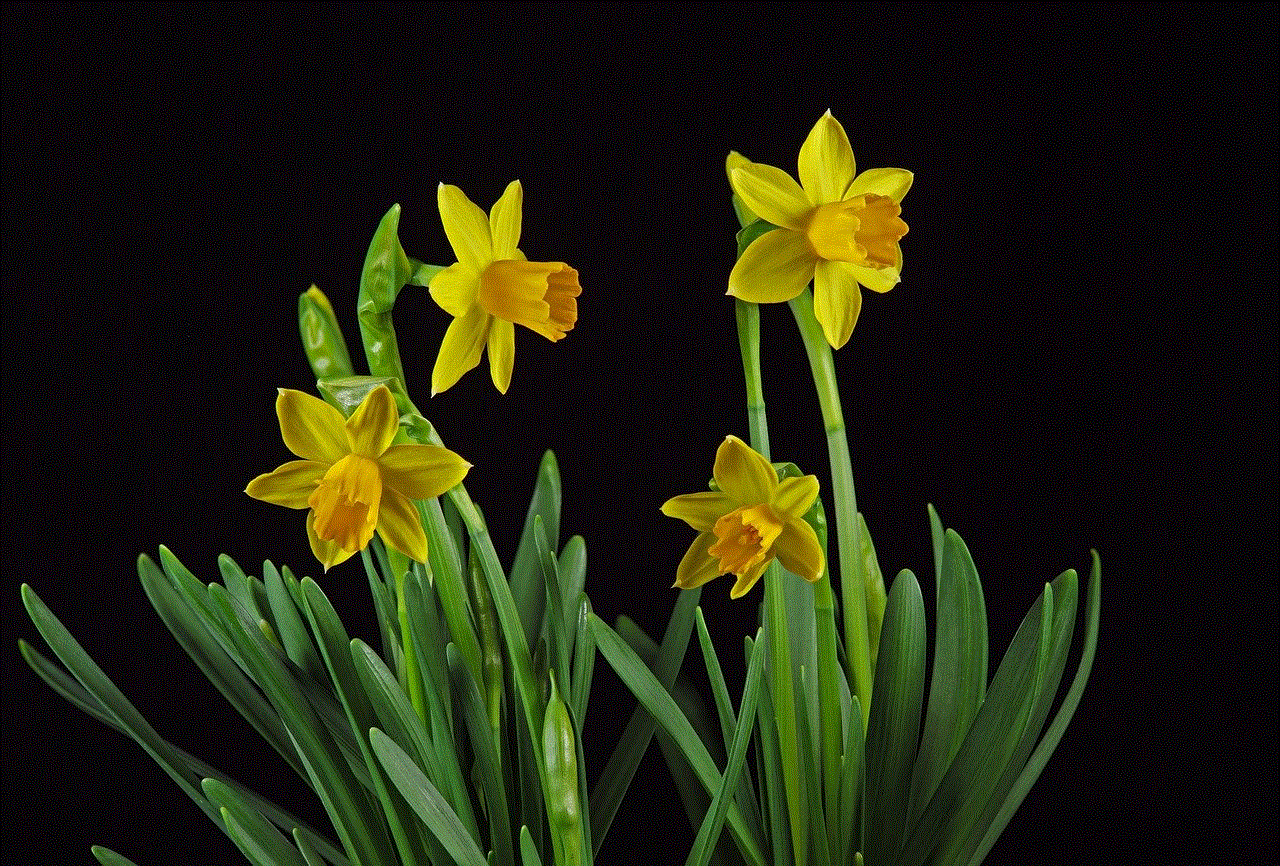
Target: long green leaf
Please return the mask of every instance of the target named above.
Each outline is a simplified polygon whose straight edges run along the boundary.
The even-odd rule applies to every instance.
[[[418,766],[397,744],[375,727],[370,732],[370,741],[374,751],[393,783],[430,832],[435,836],[459,866],[487,866],[486,858],[447,801],[426,777]]]
[[[1005,799],[970,861],[970,866],[979,866],[1039,776],[1061,739],[1078,706],[1088,679],[1096,650],[1100,616],[1100,560],[1096,551],[1092,551],[1092,565],[1086,604],[1086,620],[1084,644],[1075,677],[1054,719]]]
[[[714,792],[722,779],[702,741],[661,683],[621,637],[597,617],[592,616],[591,623],[599,649],[649,714],[671,735],[689,762],[707,792]],[[731,804],[727,818],[730,831],[747,861],[755,866],[764,866],[764,856],[758,840],[752,837],[738,807]]]
[[[515,855],[505,782],[499,760],[498,745],[493,740],[484,705],[477,685],[461,661],[456,651],[451,651],[449,655],[450,673],[454,694],[461,709],[475,759],[475,769],[489,821],[489,841],[492,852],[498,866],[515,866]]]
[[[92,846],[91,852],[102,866],[138,866],[134,862],[111,850],[102,846]]]
[[[896,862],[900,866],[920,866],[938,850],[966,833],[1003,773],[1022,736],[1036,698],[1035,689],[1043,629],[1042,618],[1052,603],[1049,590],[1039,596],[1017,631],[988,689],[985,700],[954,758],[914,827],[909,828],[907,839]]]
[[[894,581],[889,594],[875,679],[867,733],[867,777],[874,782],[867,787],[865,856],[872,863],[892,863],[903,838],[907,800],[916,752],[924,685],[925,629],[923,600],[918,583],[911,571],[903,570]]]
[[[985,697],[987,669],[987,629],[981,588],[975,566],[965,544],[955,532],[949,530],[945,533],[937,585],[937,611],[933,665],[925,723],[911,784],[908,826],[918,818],[944,774]]]
[[[205,779],[202,783],[202,789],[209,799],[220,807],[221,814],[232,839],[248,859],[257,866],[307,866],[300,853],[281,832],[239,796],[238,792],[214,779]]]
[[[558,549],[562,492],[558,464],[553,452],[547,450],[540,464],[534,490],[510,574],[511,593],[520,616],[520,620],[525,636],[534,637],[540,633],[545,594],[544,581],[539,569],[534,526],[537,519],[542,520],[549,548],[554,551]]]
[[[763,654],[756,654],[748,668],[739,719],[735,724],[731,742],[728,748],[728,757],[721,783],[714,795],[709,809],[700,827],[693,847],[686,862],[690,866],[705,866],[719,838],[732,798],[728,792],[737,790],[746,754],[752,738],[763,668],[761,661]],[[699,609],[698,619],[701,631],[705,630]],[[761,637],[757,630],[756,641]]]

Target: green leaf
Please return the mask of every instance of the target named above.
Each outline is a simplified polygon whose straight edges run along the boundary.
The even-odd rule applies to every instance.
[[[1088,680],[1096,650],[1100,615],[1100,560],[1096,551],[1092,551],[1092,565],[1086,607],[1085,639],[1075,677],[1055,717],[1005,798],[970,861],[970,866],[979,866],[1039,776],[1058,744],[1077,708]]]
[[[558,558],[558,574],[562,595],[562,606],[564,621],[567,625],[575,623],[579,606],[579,600],[585,588],[586,571],[587,563],[585,542],[581,536],[575,535],[567,541]],[[583,632],[579,631],[574,637],[581,638]]]
[[[437,839],[459,866],[488,866],[486,859],[474,840],[445,799],[426,777],[418,766],[397,744],[375,727],[370,732],[371,746],[392,781],[426,827]]]
[[[865,744],[861,721],[862,713],[856,696],[850,696],[851,703],[842,759],[838,811],[836,827],[840,863],[850,863],[854,854],[861,846],[863,818],[863,807],[866,783]]]
[[[580,595],[580,604],[576,613],[576,644],[574,652],[573,667],[569,704],[573,716],[579,727],[577,733],[580,742],[587,712],[596,656],[596,650],[593,633],[589,627],[589,619],[592,613],[592,608],[586,593]]]
[[[914,827],[910,828],[899,858],[895,862],[900,866],[920,866],[941,848],[957,844],[967,835],[998,782],[1023,735],[1032,709],[1037,699],[1037,674],[1043,667],[1039,654],[1045,631],[1041,620],[1046,613],[1052,616],[1052,590],[1046,587],[1020,625],[988,689],[985,700],[954,758]]]
[[[20,590],[24,604],[32,621],[48,645],[65,666],[121,727],[125,729],[215,823],[221,826],[219,813],[198,788],[199,780],[193,776],[168,743],[158,734],[88,655],[41,600],[29,585],[23,584]]]
[[[522,861],[522,866],[542,866],[542,862],[527,825],[522,825],[520,833],[520,846]]]
[[[541,518],[549,549],[558,550],[559,527],[562,493],[557,461],[553,453],[548,450],[543,456],[521,536],[510,574],[510,590],[520,617],[520,622],[525,635],[536,637],[541,631],[545,590],[544,580],[538,565],[535,529],[535,521]]]
[[[721,782],[721,777],[703,743],[661,683],[621,637],[597,617],[592,616],[591,623],[599,649],[642,705],[673,739],[690,764],[706,791],[714,792]],[[758,840],[751,837],[737,804],[730,804],[727,819],[731,833],[747,861],[755,866],[763,866],[764,856]]]
[[[267,598],[274,620],[277,633],[283,643],[287,657],[318,681],[323,681],[325,667],[318,656],[290,592],[286,587],[284,581],[272,563],[264,561],[263,570]]]
[[[657,723],[643,707],[636,707],[590,797],[590,827],[596,856],[653,735]],[[679,594],[665,633],[655,668],[657,678],[665,689],[673,685],[684,658],[693,625],[693,614],[701,594],[701,588],[683,591]],[[593,624],[596,618],[593,614],[590,619]]]
[[[987,630],[982,590],[974,564],[965,544],[956,532],[948,530],[944,537],[937,587],[937,607],[932,675],[925,723],[912,780],[908,824],[914,823],[928,802],[951,762],[985,697],[987,672]]]
[[[138,866],[134,862],[111,850],[102,846],[91,846],[91,852],[102,866]]]
[[[505,784],[496,744],[493,740],[485,708],[478,686],[462,663],[458,653],[449,649],[449,671],[456,703],[460,706],[475,760],[475,771],[489,820],[489,838],[493,856],[499,866],[515,866],[515,853],[512,844],[512,832]]]
[[[738,231],[736,235],[738,255],[739,259],[747,247],[761,236],[779,227],[762,219],[756,218]]]
[[[761,836],[771,841],[774,866],[792,866],[796,862],[792,854],[791,842],[792,838],[788,822],[778,736],[775,723],[776,716],[769,688],[761,690],[758,714],[757,765],[760,776],[760,795],[764,805],[765,832]],[[748,636],[744,639],[748,667],[757,654],[767,655],[766,649]]]
[[[549,660],[555,673],[556,681],[570,688],[570,670],[569,665],[572,639],[567,630],[557,561],[551,550],[544,524],[540,516],[535,515],[534,527],[535,549],[537,554],[544,590],[544,631],[549,645]]]
[[[911,571],[903,570],[895,580],[889,594],[880,653],[875,676],[867,734],[867,777],[875,782],[867,787],[865,856],[872,863],[892,863],[903,838],[907,801],[917,745],[924,683],[925,641],[925,619],[923,601],[918,583]]]
[[[201,787],[209,799],[220,807],[221,814],[232,839],[248,859],[257,866],[307,866],[302,856],[283,834],[240,797],[236,791],[214,779],[204,779]]]
[[[732,799],[728,792],[737,790],[747,750],[752,738],[763,668],[761,661],[763,654],[756,654],[748,668],[741,705],[740,720],[735,724],[725,769],[720,785],[715,792],[705,818],[700,827],[693,847],[686,862],[692,866],[704,866],[708,862],[718,840]],[[700,636],[705,629],[699,608],[698,617]],[[756,639],[761,636],[758,629]]]

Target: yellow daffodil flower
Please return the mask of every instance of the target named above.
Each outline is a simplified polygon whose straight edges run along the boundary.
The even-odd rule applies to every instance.
[[[717,450],[713,475],[719,490],[675,496],[662,505],[662,513],[685,521],[699,534],[678,566],[675,586],[686,589],[699,586],[722,574],[731,573],[738,577],[730,593],[732,598],[739,598],[751,589],[775,556],[785,568],[811,582],[819,579],[824,571],[824,557],[814,529],[803,518],[818,496],[818,479],[812,475],[779,481],[776,471],[769,461],[738,438],[729,435]]]
[[[897,168],[872,169],[855,175],[855,158],[843,127],[828,111],[814,126],[800,149],[798,164],[800,183],[778,168],[749,161],[734,153],[726,164],[735,193],[755,215],[780,227],[759,237],[746,248],[730,274],[728,294],[753,303],[772,303],[792,300],[812,280],[814,284],[814,312],[830,345],[838,349],[848,341],[861,308],[860,284],[876,292],[886,292],[899,281],[903,257],[898,243],[909,229],[901,217],[901,201],[911,186],[913,174]]]
[[[522,187],[518,180],[510,183],[487,217],[457,186],[441,184],[438,189],[438,204],[444,229],[458,261],[435,275],[429,283],[429,292],[438,305],[455,318],[445,334],[432,375],[432,396],[452,386],[466,372],[477,366],[483,351],[488,348],[491,377],[500,393],[508,391],[514,362],[514,324],[520,324],[553,341],[561,340],[577,321],[577,298],[581,292],[577,270],[562,262],[529,262],[518,248],[522,218]]]
[[[275,405],[285,446],[299,458],[252,480],[245,491],[253,498],[294,509],[310,508],[306,524],[312,550],[326,571],[367,546],[376,530],[385,543],[418,562],[427,561],[427,541],[414,500],[437,497],[461,481],[471,466],[456,454],[442,447],[417,444],[391,444],[398,430],[398,410],[388,387],[380,386],[367,395],[348,420],[323,400],[296,390],[280,389]]]

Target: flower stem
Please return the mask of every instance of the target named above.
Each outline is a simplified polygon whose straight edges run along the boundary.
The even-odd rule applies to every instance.
[[[783,583],[784,575],[775,558],[765,572],[765,618],[770,656],[771,690],[775,706],[785,792],[791,829],[795,863],[800,866],[806,862],[808,850],[806,805],[807,798],[801,788],[794,686]],[[748,421],[751,447],[769,460],[770,453],[760,362],[760,317],[758,305],[737,299],[735,312],[747,394]]]
[[[826,431],[831,469],[840,568],[846,654],[852,675],[854,691],[861,705],[864,730],[868,720],[872,683],[866,594],[868,590],[860,556],[861,543],[857,517],[857,509],[848,442],[835,375],[832,351],[814,315],[812,293],[807,288],[789,302],[794,315],[808,355]]]

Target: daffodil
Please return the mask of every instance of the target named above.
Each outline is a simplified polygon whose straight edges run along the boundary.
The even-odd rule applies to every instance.
[[[746,248],[730,274],[728,294],[753,303],[772,303],[793,300],[812,279],[814,286],[814,312],[830,345],[838,349],[848,341],[861,308],[859,284],[879,293],[890,290],[899,280],[903,260],[899,242],[909,229],[901,217],[901,202],[911,185],[914,176],[904,169],[884,168],[855,173],[855,159],[844,128],[828,111],[813,127],[798,153],[799,184],[781,169],[732,156],[727,164],[731,185],[738,196],[755,215],[779,227],[760,236]]]
[[[366,547],[376,531],[386,544],[420,563],[427,560],[427,541],[414,500],[437,497],[461,481],[471,465],[447,448],[417,444],[391,444],[398,430],[398,414],[394,398],[385,386],[380,386],[368,394],[348,419],[324,401],[296,390],[281,389],[275,404],[284,443],[300,460],[291,461],[251,481],[245,491],[254,498],[293,509],[310,508],[306,524],[312,551],[327,570]]]
[[[522,217],[522,188],[519,180],[511,182],[487,215],[456,186],[441,184],[438,189],[438,204],[445,232],[458,261],[436,274],[429,283],[429,292],[438,305],[455,318],[445,334],[432,375],[432,395],[450,388],[466,372],[477,366],[487,346],[492,382],[502,394],[509,388],[514,360],[514,324],[520,324],[556,342],[575,326],[577,315],[577,298],[581,292],[577,270],[562,262],[529,262],[517,246],[520,238]]]
[[[738,438],[729,435],[717,450],[713,474],[718,490],[675,496],[661,506],[664,514],[684,521],[699,533],[678,566],[675,586],[685,589],[699,586],[722,574],[731,573],[737,577],[730,596],[737,599],[750,590],[773,559],[777,558],[785,568],[811,582],[819,579],[824,571],[824,558],[815,531],[803,518],[818,496],[818,479],[812,475],[781,480],[769,461]]]

